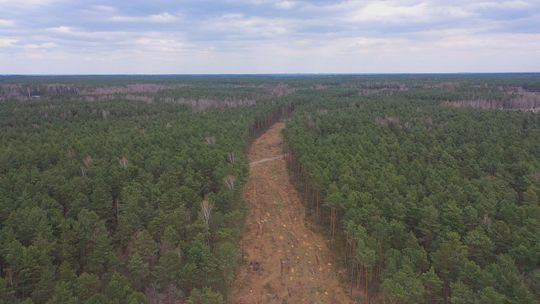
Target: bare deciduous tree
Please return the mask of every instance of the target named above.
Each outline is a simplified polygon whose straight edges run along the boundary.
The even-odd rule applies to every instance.
[[[201,214],[206,225],[209,226],[210,216],[211,218],[211,212],[213,208],[213,205],[209,202],[207,198],[205,198],[201,203]]]
[[[235,185],[236,178],[235,177],[231,175],[227,175],[223,180],[225,185],[228,190],[233,190]]]
[[[236,156],[234,152],[229,152],[227,156],[228,161],[233,164],[234,164],[236,160]]]
[[[119,159],[119,163],[122,168],[126,169],[129,163],[128,159],[125,157],[123,157]]]
[[[82,160],[82,164],[80,167],[81,172],[81,176],[83,176],[84,177],[88,171],[91,165],[92,165],[93,159],[90,155],[88,155]]]

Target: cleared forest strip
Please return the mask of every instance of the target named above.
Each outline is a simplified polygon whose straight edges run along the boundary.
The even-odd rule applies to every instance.
[[[347,303],[353,303],[340,284],[333,265],[332,256],[323,237],[307,227],[304,222],[305,211],[296,191],[290,180],[283,152],[283,140],[280,132],[286,124],[281,122],[275,124],[253,143],[248,153],[250,164],[250,174],[244,188],[243,195],[250,208],[243,237],[240,244],[244,260],[237,274],[231,293],[230,302],[239,304],[266,303]]]

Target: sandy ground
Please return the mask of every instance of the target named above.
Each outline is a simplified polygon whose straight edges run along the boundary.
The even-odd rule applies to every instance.
[[[248,154],[250,165],[250,175],[243,189],[244,197],[250,208],[243,237],[240,244],[244,262],[239,268],[231,293],[230,302],[237,304],[277,303],[353,303],[339,282],[332,260],[332,256],[323,237],[306,226],[304,220],[304,208],[293,185],[291,184],[283,154],[281,130],[286,126],[282,121],[273,126],[253,143]]]

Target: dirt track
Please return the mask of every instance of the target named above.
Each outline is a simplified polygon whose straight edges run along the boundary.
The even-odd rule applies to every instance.
[[[276,303],[353,303],[340,285],[331,260],[331,255],[323,237],[308,228],[304,221],[304,208],[299,199],[298,195],[289,178],[283,153],[281,131],[286,124],[281,122],[274,125],[253,143],[248,154],[250,164],[250,175],[243,192],[250,209],[241,245],[244,261],[239,270],[232,288],[230,302],[237,304]]]

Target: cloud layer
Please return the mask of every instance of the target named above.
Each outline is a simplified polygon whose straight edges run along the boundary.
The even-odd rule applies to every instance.
[[[115,1],[79,0],[0,0],[0,74],[161,73],[377,73],[400,72],[481,72],[540,71],[540,0],[493,1],[435,0],[430,1],[396,0],[358,1],[231,0],[215,1],[206,0],[156,1],[126,0]]]

